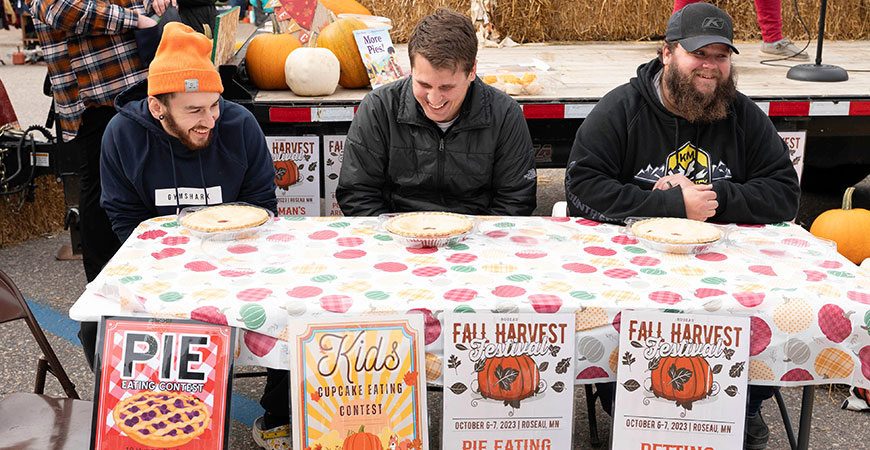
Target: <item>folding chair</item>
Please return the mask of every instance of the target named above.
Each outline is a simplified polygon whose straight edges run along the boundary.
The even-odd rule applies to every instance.
[[[28,326],[42,353],[38,361],[34,389],[34,393],[12,393],[0,399],[0,449],[81,449],[89,446],[93,402],[80,400],[76,389],[64,370],[51,346],[20,292],[12,281],[4,272],[0,271],[0,323],[23,319]],[[54,398],[43,395],[47,372],[57,378],[68,398]]]

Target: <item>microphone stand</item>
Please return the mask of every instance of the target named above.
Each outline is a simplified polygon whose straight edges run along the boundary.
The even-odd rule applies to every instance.
[[[829,82],[836,82],[848,80],[848,73],[842,68],[838,66],[826,64],[822,64],[822,51],[824,35],[827,0],[822,0],[820,7],[819,29],[816,58],[814,64],[799,64],[790,68],[787,74],[787,78],[802,81]]]

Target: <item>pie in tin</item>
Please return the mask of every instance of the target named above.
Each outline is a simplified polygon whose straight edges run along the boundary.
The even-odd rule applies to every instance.
[[[144,445],[161,448],[177,447],[186,444],[203,433],[209,427],[210,413],[206,405],[198,398],[186,393],[142,391],[119,402],[113,410],[113,418],[116,425],[133,440]]]
[[[401,214],[388,219],[384,225],[387,231],[400,236],[416,238],[426,238],[452,236],[468,232],[473,227],[473,223],[470,219],[463,215],[445,212],[417,212]]]
[[[633,234],[638,237],[652,241],[673,244],[704,244],[718,241],[722,236],[722,231],[711,224],[694,220],[681,218],[650,218],[633,223],[630,227]]]
[[[269,213],[264,209],[255,206],[239,205],[220,205],[197,210],[184,216],[181,220],[181,225],[193,230],[204,232],[212,232],[238,230],[259,226],[269,220]]]

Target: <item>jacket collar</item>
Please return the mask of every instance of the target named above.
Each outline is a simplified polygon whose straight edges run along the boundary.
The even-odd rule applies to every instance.
[[[487,91],[485,84],[478,77],[474,78],[467,92],[459,113],[458,119],[450,129],[460,131],[466,129],[473,129],[489,127],[492,121],[491,93]],[[397,122],[421,126],[432,127],[436,126],[434,122],[426,116],[413,94],[413,81],[410,76],[402,81],[399,106],[397,117]]]

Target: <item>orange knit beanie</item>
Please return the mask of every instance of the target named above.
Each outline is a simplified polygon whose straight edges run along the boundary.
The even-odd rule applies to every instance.
[[[171,22],[166,25],[154,58],[149,67],[148,80],[148,95],[152,96],[157,94],[177,92],[214,92],[223,93],[223,88],[219,74],[211,61],[212,43],[206,36],[179,22]]]

